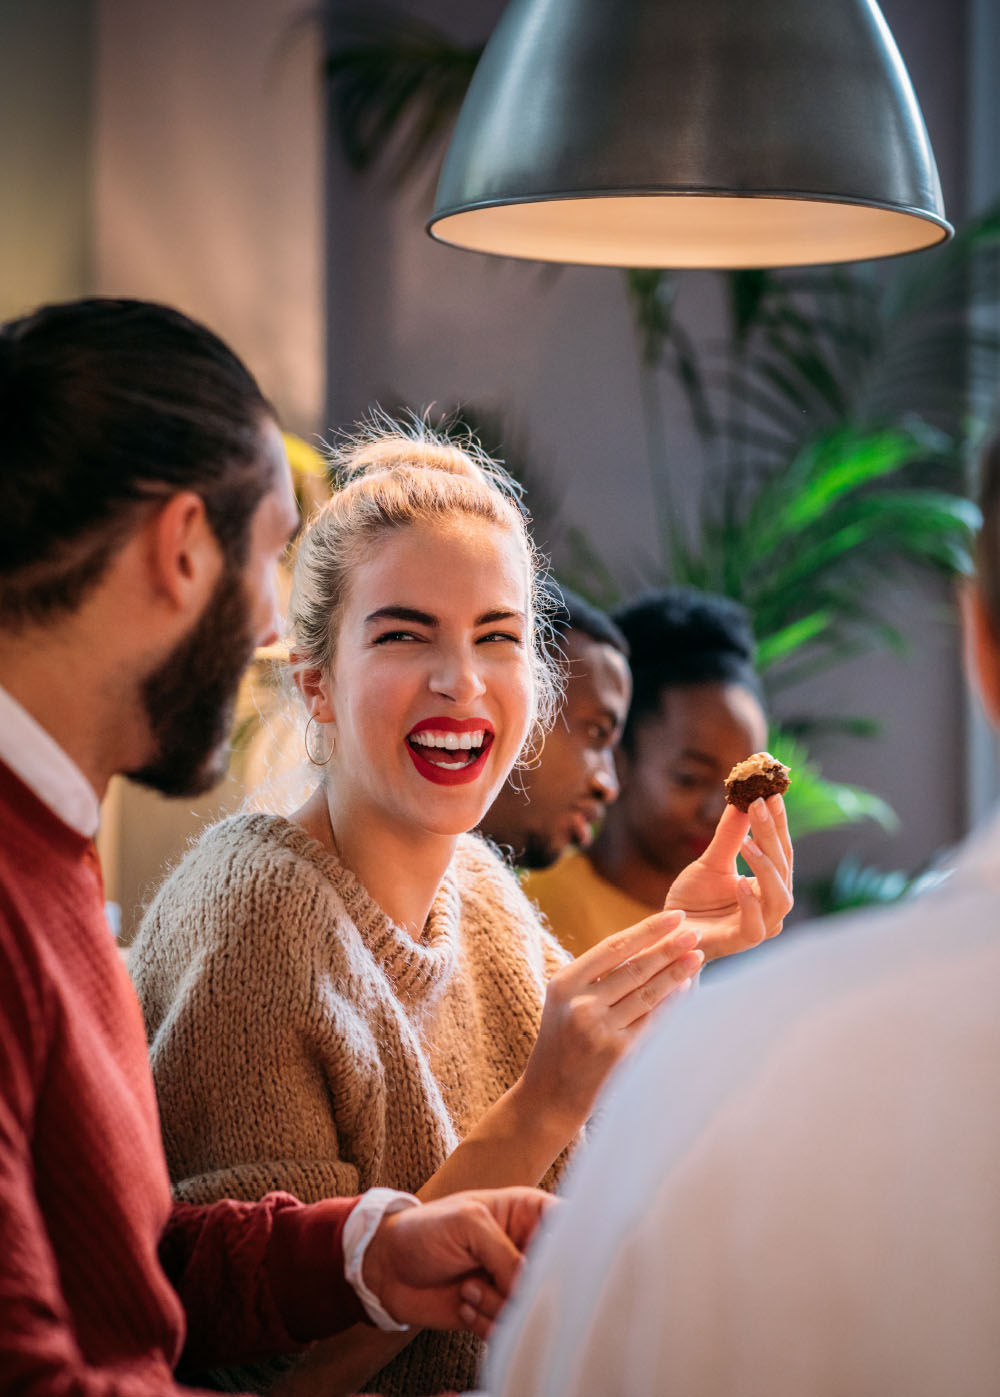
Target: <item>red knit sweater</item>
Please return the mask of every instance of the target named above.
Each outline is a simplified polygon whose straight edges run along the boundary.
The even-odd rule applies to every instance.
[[[326,1336],[364,1317],[359,1302],[343,1276],[341,1229],[355,1199],[304,1206],[285,1194],[271,1194],[259,1204],[225,1202],[205,1207],[171,1206],[141,1013],[104,916],[103,891],[95,847],[59,820],[7,767],[0,763],[0,1394],[41,1397],[159,1397],[179,1392],[170,1375],[184,1345],[186,1364],[203,1367],[292,1351],[308,1340]]]

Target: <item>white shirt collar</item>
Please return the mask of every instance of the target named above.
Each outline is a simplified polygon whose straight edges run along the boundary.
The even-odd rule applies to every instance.
[[[0,685],[0,759],[65,823],[85,838],[91,838],[96,834],[100,819],[100,806],[96,792],[77,765],[28,711]]]

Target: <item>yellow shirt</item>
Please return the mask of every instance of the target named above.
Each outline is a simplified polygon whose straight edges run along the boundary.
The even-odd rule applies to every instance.
[[[536,903],[548,920],[555,936],[572,955],[578,956],[611,933],[622,930],[662,909],[637,900],[599,876],[585,853],[575,850],[567,854],[551,868],[528,873],[523,880],[523,887],[528,899]]]

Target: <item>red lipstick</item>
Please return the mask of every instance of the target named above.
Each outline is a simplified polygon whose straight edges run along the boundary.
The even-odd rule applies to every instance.
[[[467,784],[477,779],[483,769],[487,755],[494,739],[493,725],[483,718],[474,718],[462,720],[441,716],[422,720],[413,727],[407,737],[406,749],[418,773],[433,783],[443,785]],[[478,755],[473,761],[463,764],[445,765],[434,762],[424,755],[425,750],[441,750],[412,743],[412,739],[416,734],[427,731],[461,734],[480,731],[484,733],[483,742]]]

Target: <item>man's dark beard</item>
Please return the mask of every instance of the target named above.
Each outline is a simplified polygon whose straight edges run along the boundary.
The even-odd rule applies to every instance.
[[[127,773],[131,779],[169,796],[196,796],[212,788],[225,773],[228,754],[227,739],[230,732],[239,681],[250,660],[254,647],[247,598],[240,570],[226,566],[203,613],[189,634],[145,681],[142,696],[155,745],[156,756],[145,768]]]
[[[531,871],[542,870],[553,866],[560,858],[563,849],[554,847],[552,842],[540,834],[530,832],[525,835],[522,848],[514,852],[512,860],[515,866]]]

